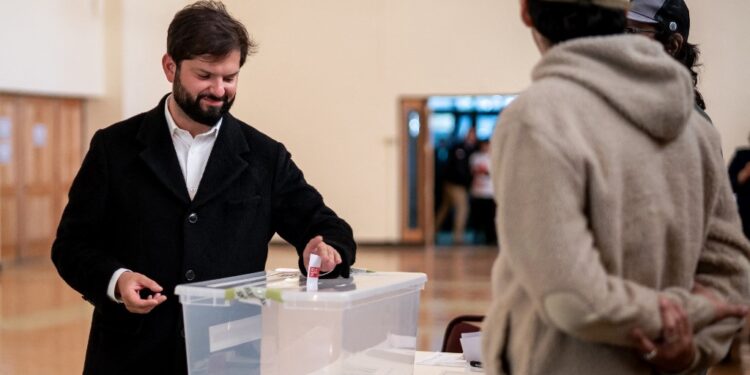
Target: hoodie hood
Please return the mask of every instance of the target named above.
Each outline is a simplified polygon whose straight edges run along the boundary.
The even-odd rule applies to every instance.
[[[559,44],[548,50],[532,73],[532,79],[535,81],[547,78],[557,78],[566,80],[583,87],[601,97],[616,109],[636,127],[653,138],[663,142],[670,141],[680,135],[693,111],[694,103],[694,95],[691,78],[688,71],[664,51],[662,45],[645,37],[636,35],[619,35],[616,36],[580,38]]]

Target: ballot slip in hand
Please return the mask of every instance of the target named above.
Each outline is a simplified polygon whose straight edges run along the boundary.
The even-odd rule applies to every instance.
[[[320,256],[311,253],[308,266],[307,275],[307,280],[306,285],[307,291],[317,291],[320,272],[321,260]]]

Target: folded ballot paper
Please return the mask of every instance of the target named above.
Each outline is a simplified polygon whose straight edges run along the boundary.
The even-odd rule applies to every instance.
[[[436,352],[427,357],[416,362],[416,364],[430,366],[460,367],[466,367],[466,362],[460,353],[456,353]]]

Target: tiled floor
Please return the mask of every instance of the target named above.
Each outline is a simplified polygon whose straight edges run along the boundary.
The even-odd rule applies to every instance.
[[[6,266],[0,271],[0,375],[15,375],[80,374],[82,366],[92,308],[61,280],[48,259],[38,261]],[[374,270],[424,272],[429,280],[421,296],[418,345],[418,350],[439,350],[445,325],[452,317],[463,314],[482,314],[487,307],[490,294],[489,281],[490,270],[497,251],[493,248],[471,247],[448,247],[430,248],[402,247],[362,247],[358,252],[357,266]],[[288,246],[273,246],[269,258],[268,269],[296,266],[296,253]],[[740,364],[735,362],[712,371],[712,375],[743,374]],[[742,348],[745,357],[750,358],[750,349]]]

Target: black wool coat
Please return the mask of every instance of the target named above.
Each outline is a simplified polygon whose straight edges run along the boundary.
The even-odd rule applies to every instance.
[[[340,252],[343,261],[332,274],[348,277],[350,265],[354,263],[356,247],[350,226],[325,205],[320,194],[307,183],[284,146],[227,113],[224,118],[196,195],[191,202],[178,162],[164,112],[166,95],[156,108],[96,132],[81,168],[73,183],[52,250],[52,259],[63,279],[95,306],[83,374],[187,374],[181,306],[173,291],[177,284],[220,278],[264,270],[270,238],[276,233],[295,246],[300,254],[309,240],[317,234]],[[163,287],[167,300],[147,314],[133,314],[107,297],[107,285],[118,268],[126,268],[150,277]]]

